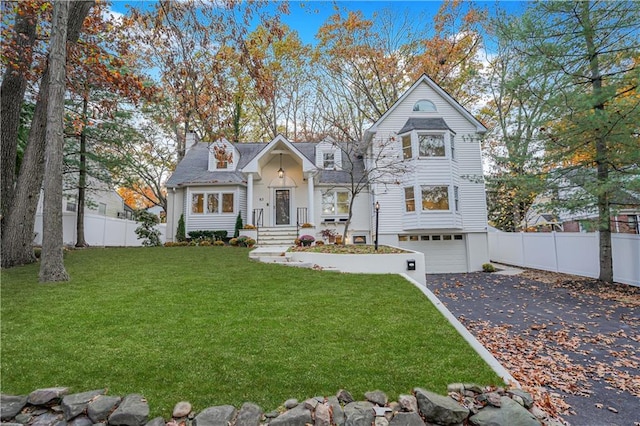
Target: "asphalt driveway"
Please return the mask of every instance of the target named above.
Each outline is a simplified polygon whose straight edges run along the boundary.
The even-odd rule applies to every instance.
[[[534,271],[525,271],[519,275],[510,276],[484,273],[427,275],[427,286],[526,389],[534,393],[538,402],[545,411],[556,414],[571,425],[584,426],[640,426],[640,288],[626,285],[605,285],[594,280],[566,275]]]

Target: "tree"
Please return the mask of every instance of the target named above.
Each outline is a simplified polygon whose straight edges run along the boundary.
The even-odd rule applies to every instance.
[[[49,70],[46,66],[40,79],[39,92],[27,144],[16,183],[12,201],[4,221],[4,227],[2,231],[1,257],[2,267],[8,267],[35,262],[32,245],[35,214],[44,173],[45,150],[46,140],[45,136],[49,87]],[[67,34],[67,45],[73,45],[78,39],[83,21],[94,2],[90,1],[75,1],[70,5]]]
[[[68,281],[69,277],[65,269],[63,259],[62,190],[62,176],[64,133],[63,129],[65,84],[66,74],[66,62],[67,22],[69,10],[69,0],[55,0],[54,6],[49,55],[49,82],[46,129],[46,153],[43,220],[43,243],[39,276],[40,282],[47,282]]]
[[[144,210],[135,212],[134,219],[140,223],[140,227],[136,228],[135,232],[139,239],[142,239],[142,245],[146,247],[153,247],[162,245],[160,238],[160,232],[156,227],[159,220],[157,216]]]
[[[37,27],[36,19],[39,2],[33,1],[23,1],[17,3],[15,10],[15,22],[13,28],[13,37],[7,44],[3,43],[3,65],[5,69],[0,90],[0,98],[1,156],[0,163],[1,183],[0,217],[4,225],[4,218],[8,213],[8,209],[12,202],[16,177],[16,162],[18,146],[18,133],[20,125],[20,116],[24,97],[29,79],[29,74],[32,64],[33,56],[32,52],[36,41]]]
[[[637,36],[640,26],[640,3],[631,1],[610,2],[602,1],[575,1],[571,2],[538,2],[526,12],[516,38],[521,44],[521,52],[527,60],[541,61],[540,76],[553,78],[558,82],[546,101],[563,114],[544,127],[546,160],[558,192],[567,181],[577,182],[576,190],[566,191],[560,207],[565,210],[583,211],[594,208],[597,212],[600,241],[600,279],[609,282],[613,280],[610,219],[616,188],[637,186],[639,178],[640,151],[638,147],[638,124],[640,120],[640,100],[637,95],[639,46]],[[573,179],[578,174],[581,179]]]
[[[489,162],[490,170],[486,180],[489,219],[496,228],[511,232],[527,228],[525,218],[537,195],[541,193],[544,185],[543,140],[540,131],[548,121],[556,117],[557,111],[545,101],[555,88],[552,76],[539,75],[540,64],[531,58],[527,61],[517,52],[518,44],[510,36],[520,24],[519,18],[499,13],[489,24],[488,29],[495,34],[496,52],[489,62],[486,84],[489,100],[480,111],[481,118],[489,129],[482,142],[485,158]]]
[[[346,185],[342,184],[335,186],[347,191],[349,195],[348,217],[344,224],[342,240],[345,245],[352,218],[355,200],[361,194],[376,186],[395,185],[400,182],[402,177],[412,171],[412,165],[404,160],[402,156],[397,153],[397,140],[394,136],[388,139],[372,138],[364,139],[360,141],[354,141],[335,143],[336,147],[342,151],[342,164],[340,170],[333,173],[338,173],[341,177],[340,181],[346,181]]]

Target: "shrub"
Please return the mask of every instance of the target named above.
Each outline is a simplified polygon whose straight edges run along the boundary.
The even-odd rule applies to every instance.
[[[213,242],[213,245],[216,246],[224,246],[225,244],[224,242],[220,240],[217,240]]]
[[[252,230],[257,228],[253,225],[249,224],[246,225],[245,224],[243,229],[247,229]]]
[[[181,215],[178,224],[176,234],[176,240],[177,242],[181,242],[186,240],[185,227],[184,215],[182,213]]]
[[[484,272],[495,272],[496,270],[496,268],[490,263],[486,263],[482,265],[482,267]]]
[[[207,240],[206,240],[199,242],[199,246],[210,246],[212,245],[211,241]]]
[[[310,223],[303,223],[301,226],[301,228],[311,228],[314,226]]]
[[[134,230],[139,239],[142,239],[142,245],[146,247],[158,246],[162,245],[160,238],[160,232],[156,227],[160,219],[155,215],[144,210],[140,210],[135,213],[135,220],[140,223],[139,227]]]
[[[335,237],[337,234],[337,232],[333,229],[325,228],[320,231],[321,236],[324,238],[335,238]]]
[[[207,240],[213,240],[214,236],[214,231],[208,230],[197,230],[195,231],[191,231],[188,233],[189,237],[193,240],[200,241]]]
[[[238,246],[245,247],[251,247],[256,244],[255,240],[245,235],[241,235],[243,236],[239,236],[236,240]]]
[[[236,238],[232,238],[229,240],[229,244],[233,246],[238,246],[238,239]]]
[[[238,237],[239,235],[240,229],[244,228],[243,227],[243,223],[241,215],[241,213],[239,212],[237,217],[235,226],[234,237]]]
[[[320,241],[316,241],[316,243],[315,243],[317,246],[324,245],[324,241],[318,240]]]
[[[225,239],[227,237],[228,231],[224,230],[216,230],[218,231],[213,231],[213,235],[215,240],[217,241],[221,241]]]

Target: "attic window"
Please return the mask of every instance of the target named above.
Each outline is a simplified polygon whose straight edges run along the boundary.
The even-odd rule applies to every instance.
[[[228,165],[233,163],[233,151],[231,150],[227,151],[227,145],[223,144],[219,146],[214,146],[214,156],[216,160],[216,169],[227,169]]]
[[[422,99],[424,100],[420,100],[414,104],[413,111],[416,112],[435,112],[437,111],[436,107],[434,103],[428,100]]]
[[[332,152],[327,152],[323,153],[323,168],[326,169],[334,169],[335,167],[335,154]]]

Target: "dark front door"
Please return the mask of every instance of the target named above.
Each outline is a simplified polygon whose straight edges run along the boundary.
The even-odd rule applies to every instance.
[[[275,209],[276,225],[290,225],[290,189],[279,189],[275,191]]]

